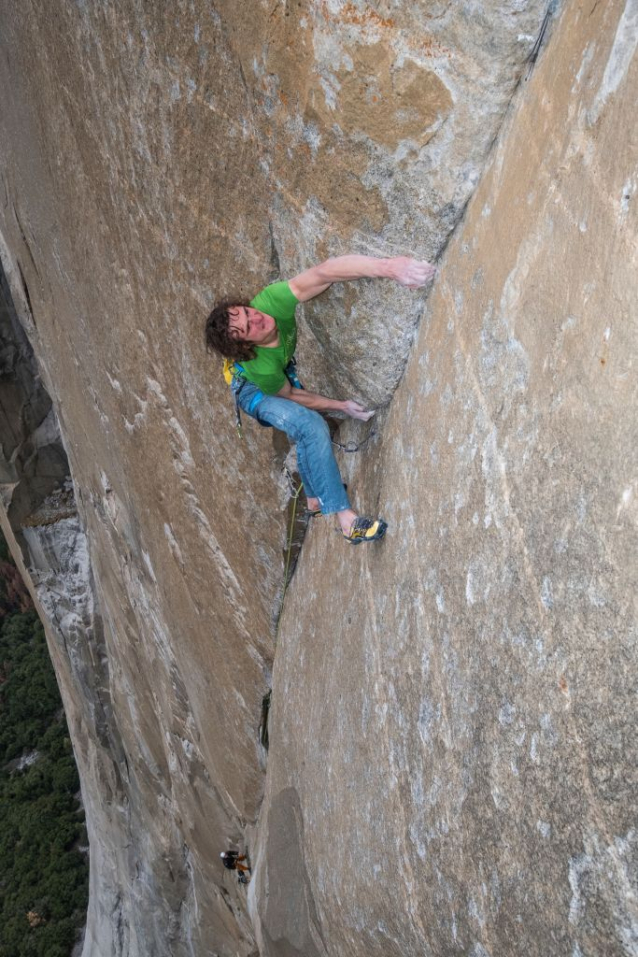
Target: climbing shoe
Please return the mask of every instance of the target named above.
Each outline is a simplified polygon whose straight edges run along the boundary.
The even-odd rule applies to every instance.
[[[358,517],[352,524],[349,534],[343,536],[347,541],[353,544],[357,544],[379,540],[384,536],[387,529],[387,523],[381,519],[374,520],[363,517]]]

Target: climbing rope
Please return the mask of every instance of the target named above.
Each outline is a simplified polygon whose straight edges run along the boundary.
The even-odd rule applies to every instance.
[[[297,505],[303,486],[301,482],[296,484],[289,469],[284,467],[284,472],[289,485],[292,498],[292,507],[285,548],[286,554],[282,594],[277,619],[275,634],[275,647],[277,644],[280,625],[283,614],[285,597],[289,583],[289,577],[293,543],[294,529],[297,513]],[[259,729],[260,742],[267,751],[269,746],[268,723],[272,692],[272,688],[264,697],[262,701],[262,714]],[[364,440],[357,444],[352,441],[345,443],[332,442],[333,445],[345,452],[352,453],[356,452],[363,448],[371,438],[377,434],[373,429]]]
[[[534,45],[527,61],[528,65],[527,71],[525,79],[528,80],[539,55],[549,23],[554,12],[555,5],[555,0],[550,0],[538,34]]]
[[[278,623],[282,613],[285,596],[289,581],[289,572],[292,548],[293,543],[294,525],[296,517],[297,504],[302,487],[301,481],[295,491],[293,497],[293,504],[286,546],[287,549],[282,598],[280,608]]]
[[[292,509],[286,543],[286,556],[282,595],[277,617],[275,632],[275,648],[277,644],[280,626],[283,613],[284,602],[289,582],[289,574],[293,542],[294,526],[296,518],[298,501],[302,488],[302,482],[295,486],[289,469],[285,467],[284,471],[290,485],[292,496]],[[262,699],[262,706],[261,719],[258,732],[260,742],[265,749],[269,750],[269,735],[268,724],[272,693],[271,688]]]
[[[297,511],[297,505],[302,488],[302,483],[296,484],[288,467],[284,467],[284,472],[290,488],[293,504],[286,543],[286,557],[282,597],[278,616],[276,638],[278,633],[279,623],[282,614],[285,596],[289,582],[289,573],[293,541],[294,527]],[[331,440],[332,445],[347,453],[354,453],[359,451],[378,433],[373,428],[365,438],[359,444],[352,441],[341,443]]]

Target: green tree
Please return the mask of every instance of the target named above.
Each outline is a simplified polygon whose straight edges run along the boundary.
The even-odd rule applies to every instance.
[[[24,595],[15,583],[15,567],[11,563],[5,541],[0,535],[0,957],[69,957],[85,919],[88,894],[88,861],[77,847],[88,845],[83,811],[77,800],[79,781],[63,710],[41,623],[32,608],[25,608]],[[28,756],[33,760],[20,768],[19,761]]]

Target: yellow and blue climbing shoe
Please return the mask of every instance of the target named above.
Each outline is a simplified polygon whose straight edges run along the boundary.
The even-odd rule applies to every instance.
[[[386,522],[381,519],[374,520],[363,517],[357,517],[352,525],[349,534],[343,536],[347,541],[353,544],[358,544],[375,541],[381,539],[385,534],[388,526]]]

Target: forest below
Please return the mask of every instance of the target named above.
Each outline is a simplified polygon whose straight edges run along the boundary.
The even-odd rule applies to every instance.
[[[70,957],[83,931],[88,897],[88,843],[79,790],[79,780],[62,704],[43,629],[2,537],[0,541],[0,957]]]

